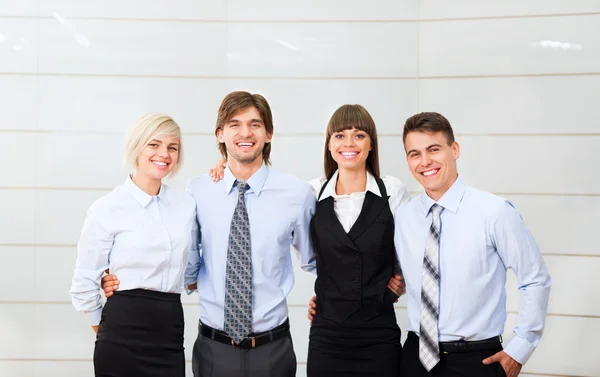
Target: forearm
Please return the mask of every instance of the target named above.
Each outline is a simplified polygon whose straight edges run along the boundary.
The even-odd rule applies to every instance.
[[[516,326],[513,328],[514,336],[505,349],[506,353],[521,364],[525,364],[539,343],[542,335],[545,324],[545,319],[550,291],[551,282],[550,277],[546,275],[540,282],[534,283],[520,289],[522,293],[522,298]]]

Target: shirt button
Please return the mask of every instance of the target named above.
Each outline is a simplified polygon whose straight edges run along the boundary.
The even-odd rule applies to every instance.
[[[355,278],[354,278],[353,282],[356,283],[360,282],[359,281],[359,278],[357,277]]]
[[[358,253],[356,253],[355,256],[356,259],[360,259],[360,254]]]
[[[360,293],[359,289],[353,289],[353,293],[356,295],[358,295]]]
[[[356,264],[358,265],[355,265],[355,270],[358,271],[360,270],[360,265]]]
[[[354,306],[359,307],[360,305],[360,301],[355,301],[354,304]]]

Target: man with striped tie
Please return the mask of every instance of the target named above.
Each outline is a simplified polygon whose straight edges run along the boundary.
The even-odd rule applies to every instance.
[[[507,200],[467,185],[458,174],[456,163],[460,153],[460,146],[454,139],[452,127],[446,118],[437,113],[419,113],[406,120],[403,133],[403,140],[409,169],[426,191],[395,212],[395,244],[406,285],[408,316],[408,335],[404,346],[402,376],[418,377],[423,376],[453,377],[518,376],[522,366],[530,357],[541,338],[550,290],[551,280],[538,247],[519,214]],[[520,309],[513,336],[503,349],[501,339],[506,319],[506,272],[509,267],[515,272],[522,297]]]

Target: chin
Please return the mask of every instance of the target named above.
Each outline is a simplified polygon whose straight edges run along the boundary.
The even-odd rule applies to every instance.
[[[151,175],[154,179],[161,180],[168,176],[169,175],[171,171],[169,170],[170,171],[165,171],[155,172],[155,173]]]

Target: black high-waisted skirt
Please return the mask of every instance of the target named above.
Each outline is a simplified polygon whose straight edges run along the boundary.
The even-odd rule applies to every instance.
[[[95,346],[94,357],[95,376],[102,377],[166,377],[185,377],[184,334],[184,316],[179,294],[159,292],[140,289],[117,291],[107,301],[103,310]]]

